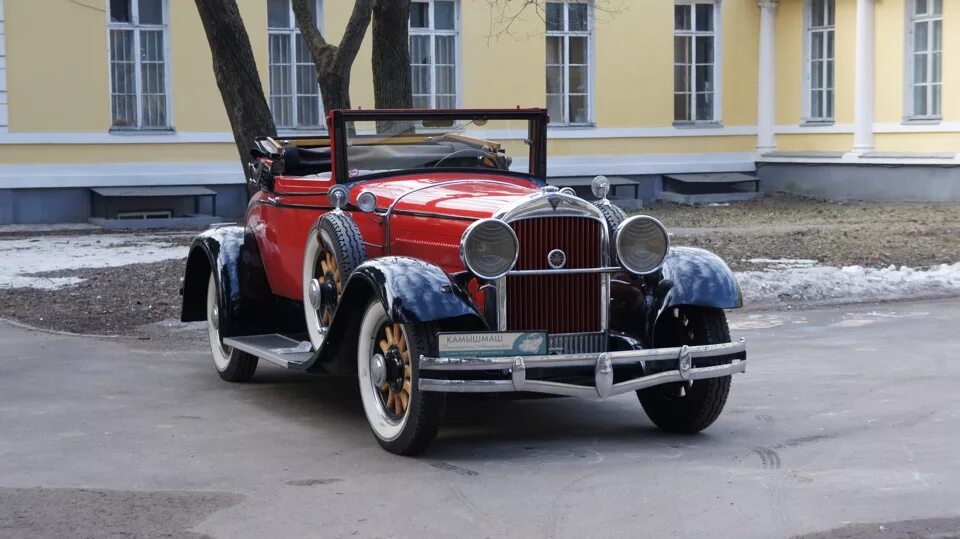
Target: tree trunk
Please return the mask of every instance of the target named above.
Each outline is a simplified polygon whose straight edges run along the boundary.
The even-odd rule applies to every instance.
[[[273,118],[265,97],[252,48],[235,0],[195,0],[211,51],[215,76],[232,129],[245,180],[248,174],[247,166],[251,159],[250,150],[254,145],[254,139],[259,136],[277,136]],[[248,196],[252,195],[249,182],[246,181]]]
[[[377,109],[412,109],[411,75],[408,27],[411,0],[378,0],[373,8],[373,32],[372,63],[375,103]]]
[[[339,46],[329,45],[317,28],[313,13],[313,4],[315,0],[293,0],[292,5],[297,25],[314,61],[317,71],[319,84],[325,111],[351,108],[349,93],[350,75],[355,58],[370,22],[372,0],[356,0]]]

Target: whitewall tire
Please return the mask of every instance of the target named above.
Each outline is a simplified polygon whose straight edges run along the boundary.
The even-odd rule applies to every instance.
[[[249,354],[224,345],[220,333],[220,323],[223,314],[220,310],[219,297],[216,280],[211,272],[208,284],[206,310],[207,329],[213,360],[218,373],[223,380],[234,382],[245,382],[250,380],[256,370],[258,358]]]
[[[419,354],[429,354],[432,328],[426,325],[393,323],[387,315],[380,301],[374,297],[365,310],[359,332],[357,355],[358,378],[362,405],[371,430],[382,447],[397,454],[416,454],[425,449],[437,434],[445,410],[445,393],[422,393],[417,386],[419,375],[418,362]]]

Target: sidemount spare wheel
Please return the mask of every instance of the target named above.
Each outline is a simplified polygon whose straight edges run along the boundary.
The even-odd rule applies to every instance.
[[[693,381],[691,386],[684,382],[666,384],[637,391],[637,395],[644,410],[653,423],[666,432],[684,434],[695,434],[709,427],[721,414],[730,389],[731,376]],[[683,306],[672,308],[661,316],[655,335],[655,346],[662,347],[715,344],[731,342],[724,310],[711,308]],[[709,366],[709,363],[698,363],[696,367]]]
[[[348,277],[366,258],[365,248],[358,228],[350,216],[337,212],[332,212],[323,216],[308,236],[304,255],[302,283],[306,326],[310,340],[315,349],[320,347],[327,329],[331,322]]]
[[[247,382],[252,378],[258,363],[258,357],[223,344],[219,331],[221,314],[216,279],[211,272],[208,284],[206,302],[206,316],[209,340],[215,366],[220,377],[224,380],[232,382]]]
[[[417,454],[424,450],[437,435],[445,411],[446,393],[422,392],[419,388],[419,356],[434,353],[436,328],[430,324],[407,323],[403,324],[391,321],[378,298],[374,298],[365,308],[359,332],[357,354],[358,375],[362,405],[370,427],[380,445],[388,451],[403,455]]]
[[[620,224],[627,219],[627,215],[623,210],[606,199],[602,199],[593,203],[602,213],[608,225],[610,252],[611,259],[610,260],[611,264],[615,264],[619,261],[616,256],[616,240],[615,235]]]

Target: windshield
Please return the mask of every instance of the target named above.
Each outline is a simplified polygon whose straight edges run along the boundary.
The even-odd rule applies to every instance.
[[[466,116],[434,119],[387,119],[387,116],[373,120],[346,120],[343,131],[346,135],[346,177],[352,180],[371,174],[414,169],[479,169],[489,171],[497,170],[530,173],[530,119],[499,119],[484,115],[464,115]]]

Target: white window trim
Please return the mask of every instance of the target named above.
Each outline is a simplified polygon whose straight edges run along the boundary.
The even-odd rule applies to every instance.
[[[268,73],[267,88],[265,93],[269,104],[270,95],[269,64],[269,40],[271,34],[287,34],[291,36],[290,43],[291,72],[294,79],[292,83],[293,96],[292,111],[294,122],[299,125],[292,126],[277,127],[279,137],[285,134],[300,135],[314,133],[327,133],[326,118],[326,111],[323,104],[322,89],[318,89],[318,95],[320,115],[320,126],[300,126],[298,120],[297,99],[299,95],[296,91],[296,39],[299,35],[300,31],[293,11],[292,0],[288,0],[289,12],[291,27],[287,28],[274,28],[267,25],[267,40],[268,58],[267,65]],[[324,30],[324,7],[323,0],[315,0],[316,25],[318,30],[322,34]],[[264,9],[268,9],[265,2]]]
[[[812,18],[813,0],[804,0],[803,19],[803,66],[802,89],[803,93],[801,125],[819,126],[830,125],[835,122],[837,104],[836,95],[836,1],[834,9],[834,23],[832,27],[834,38],[834,54],[832,59],[834,67],[833,94],[833,116],[816,118],[812,117],[812,93],[811,89],[812,73],[810,68],[812,56]]]
[[[917,115],[913,111],[914,64],[914,22],[915,0],[906,0],[904,3],[905,9],[904,74],[903,103],[903,123],[930,124],[935,124],[942,121],[943,103],[943,44],[941,41],[941,103],[941,115]],[[941,40],[943,40],[944,19],[942,10],[939,16],[941,23]],[[925,16],[924,20],[935,20],[930,16]]]
[[[455,73],[454,82],[456,86],[454,91],[455,99],[454,108],[461,108],[463,96],[462,73],[461,18],[461,0],[454,0],[454,30],[438,30],[433,28],[435,20],[435,0],[415,0],[410,3],[428,3],[428,18],[431,28],[414,28],[410,26],[408,20],[408,38],[413,35],[430,36],[431,61],[430,66],[430,108],[435,110],[437,97],[436,88],[436,59],[435,36],[454,36]]]
[[[681,128],[711,128],[722,126],[723,82],[723,67],[722,63],[723,51],[722,27],[723,23],[723,0],[675,0],[674,5],[714,4],[714,76],[715,84],[714,97],[713,120],[674,121],[673,126]],[[672,45],[670,49],[671,59],[671,83],[674,75],[672,67],[676,62]],[[673,28],[671,38],[677,35],[677,30]],[[672,16],[670,25],[675,25]],[[695,88],[695,81],[692,81],[692,88]],[[671,99],[675,94],[671,89]]]
[[[161,0],[163,22],[162,26],[164,55],[165,99],[167,125],[160,127],[142,127],[142,111],[141,74],[139,57],[140,27],[139,23],[112,23],[110,15],[110,0],[104,0],[106,5],[104,10],[106,15],[106,43],[108,82],[107,100],[110,113],[110,132],[126,134],[133,133],[144,133],[151,134],[175,132],[172,101],[172,92],[173,86],[169,23],[170,19],[169,6],[169,0]],[[137,127],[113,126],[112,81],[110,38],[111,29],[127,29],[134,28],[134,49],[138,55],[136,63]],[[134,13],[138,13],[139,7],[137,0],[131,0],[131,16],[135,17]]]
[[[569,54],[568,37],[587,37],[587,60],[589,64],[587,68],[588,77],[587,96],[586,102],[587,106],[587,122],[583,123],[565,122],[556,121],[552,118],[548,127],[574,128],[591,127],[596,127],[595,112],[595,67],[596,63],[595,52],[595,12],[593,0],[553,0],[549,3],[569,4],[574,3],[588,4],[587,32],[565,30],[568,26],[568,10],[564,8],[564,31],[545,31],[546,36],[564,37],[564,55],[563,74],[564,90],[562,104],[568,119],[570,115],[568,109],[569,105]],[[546,73],[546,62],[544,68]]]

